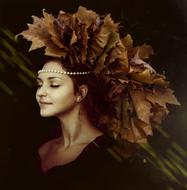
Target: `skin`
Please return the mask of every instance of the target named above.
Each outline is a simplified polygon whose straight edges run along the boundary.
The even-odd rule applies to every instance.
[[[61,126],[62,133],[60,137],[52,140],[42,145],[39,151],[40,156],[43,157],[43,163],[47,162],[43,168],[45,171],[50,168],[56,165],[62,165],[67,163],[75,159],[89,143],[102,134],[90,121],[89,118],[82,105],[82,100],[86,97],[88,90],[87,86],[83,85],[79,87],[79,92],[75,93],[74,91],[72,79],[67,75],[56,73],[48,72],[46,73],[40,73],[37,78],[38,88],[36,92],[36,99],[40,107],[40,115],[43,117],[49,117],[53,116],[58,118],[60,122]],[[42,69],[50,69],[64,71],[66,70],[56,61],[50,61],[45,63]],[[40,102],[47,102],[50,104],[45,105]]]

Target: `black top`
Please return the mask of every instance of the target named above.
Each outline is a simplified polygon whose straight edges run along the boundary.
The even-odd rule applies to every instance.
[[[108,148],[110,147],[111,143],[108,138],[103,135],[98,137],[93,141],[89,143],[79,156],[73,161],[65,165],[61,166],[56,166],[48,170],[46,174],[41,172],[41,178],[39,178],[40,189],[53,190],[61,189],[64,190],[116,190],[151,190],[160,190],[164,189],[163,184],[156,182],[152,182],[149,171],[146,168],[145,164],[141,163],[141,168],[136,168],[133,162],[130,166],[128,161],[121,164],[108,152]]]
[[[96,138],[90,143],[86,146],[80,155],[73,161],[69,163],[62,166],[56,166],[48,170],[47,173],[43,173],[43,180],[45,188],[50,190],[53,189],[57,189],[61,188],[65,190],[87,190],[114,189],[119,186],[118,179],[118,171],[120,167],[119,163],[108,153],[107,149],[110,145],[110,141],[103,135]]]

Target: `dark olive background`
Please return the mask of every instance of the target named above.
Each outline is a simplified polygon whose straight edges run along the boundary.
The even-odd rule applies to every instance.
[[[133,36],[135,44],[140,44],[145,42],[153,46],[155,54],[151,59],[151,63],[154,68],[161,73],[164,72],[171,83],[171,88],[175,90],[175,94],[182,105],[176,107],[171,105],[169,115],[163,124],[164,129],[170,134],[172,139],[185,149],[187,149],[187,142],[186,138],[187,132],[187,87],[186,83],[187,67],[187,0],[109,0],[111,1],[103,0],[68,0],[64,1],[60,0],[18,0],[14,1],[6,0],[0,0],[0,26],[6,27],[16,34],[27,28],[26,23],[32,23],[31,15],[41,16],[43,7],[49,12],[57,15],[58,11],[61,9],[67,12],[75,12],[80,4],[101,14],[111,13],[116,22],[121,22],[122,30],[129,33]],[[58,129],[54,132],[51,126],[54,121],[40,118],[38,106],[35,101],[35,89],[25,88],[8,73],[7,72],[9,82],[14,86],[15,90],[19,91],[17,101],[13,101],[1,93],[0,108],[0,136],[1,158],[0,162],[3,168],[0,172],[0,175],[8,177],[13,169],[21,168],[20,173],[24,171],[24,166],[27,162],[28,152],[36,145],[57,134]],[[28,53],[29,43],[21,39],[19,48],[30,58],[35,66],[33,66],[36,70],[42,63],[42,59],[36,52]],[[160,150],[162,148],[162,144],[158,142],[157,144]],[[155,136],[159,139],[159,135],[157,134]],[[153,141],[158,140],[153,137]]]

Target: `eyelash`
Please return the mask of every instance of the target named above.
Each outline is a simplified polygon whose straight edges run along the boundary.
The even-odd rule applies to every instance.
[[[50,87],[55,88],[57,88],[61,85],[55,85],[51,84]],[[38,84],[37,85],[36,84],[37,88],[41,88],[43,86]]]

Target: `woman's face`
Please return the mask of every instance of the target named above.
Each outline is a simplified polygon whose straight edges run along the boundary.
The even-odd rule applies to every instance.
[[[36,92],[36,99],[40,107],[40,114],[42,117],[59,116],[63,114],[67,113],[72,110],[75,106],[77,97],[74,92],[74,88],[72,79],[67,75],[51,72],[46,72],[42,73],[39,73],[37,80],[38,88]],[[53,70],[64,71],[64,70],[61,65],[61,64],[55,61],[49,61],[44,65],[42,69]]]

